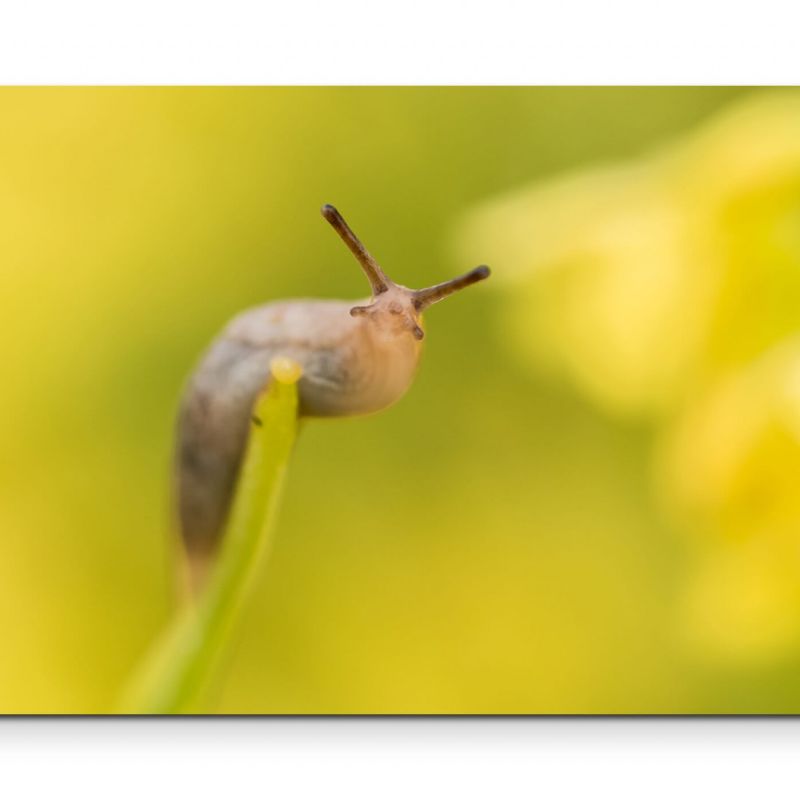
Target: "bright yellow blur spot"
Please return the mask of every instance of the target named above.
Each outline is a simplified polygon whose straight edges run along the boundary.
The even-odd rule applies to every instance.
[[[270,369],[273,376],[282,383],[292,384],[297,382],[302,375],[302,369],[301,365],[292,359],[287,357],[278,356],[272,359],[270,363]]]

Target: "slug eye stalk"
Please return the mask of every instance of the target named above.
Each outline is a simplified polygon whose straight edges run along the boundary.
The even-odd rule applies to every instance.
[[[374,298],[398,285],[388,277],[351,229],[336,208],[328,203],[321,208],[322,214],[336,231],[356,258],[364,271],[370,283]],[[481,265],[463,275],[428,288],[417,290],[409,290],[414,308],[419,312],[458,291],[489,277],[491,271],[487,265]],[[356,307],[350,311],[353,316],[364,313],[366,309],[362,307]]]
[[[321,208],[322,214],[336,231],[361,265],[371,285],[374,297],[388,290],[393,283],[384,273],[378,264],[347,224],[337,209],[330,204],[326,204]]]
[[[489,277],[490,273],[489,266],[481,265],[463,275],[431,287],[419,290],[413,292],[413,303],[416,309],[421,312],[426,308],[459,291],[473,284]]]

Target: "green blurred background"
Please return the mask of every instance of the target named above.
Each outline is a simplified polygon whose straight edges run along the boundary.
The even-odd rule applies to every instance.
[[[485,262],[494,268],[493,280],[429,311],[423,365],[411,392],[394,408],[369,418],[307,422],[291,465],[273,553],[244,620],[214,711],[230,713],[800,712],[800,608],[792,569],[769,608],[733,577],[717,591],[697,570],[729,556],[725,535],[681,512],[654,467],[665,416],[629,412],[593,373],[590,390],[520,357],[518,320],[539,312],[544,292],[527,304],[503,270],[526,270],[525,241],[506,257],[502,208],[481,239],[482,208],[493,198],[607,161],[642,163],[730,108],[760,100],[759,91],[697,88],[360,88],[18,89],[0,90],[0,270],[3,304],[0,523],[0,712],[89,713],[110,711],[128,675],[170,617],[173,606],[169,481],[173,418],[181,386],[198,355],[227,319],[243,307],[292,296],[359,298],[368,290],[357,264],[318,214],[321,203],[334,202],[392,277],[412,287],[428,285]],[[795,511],[780,516],[784,537],[739,533],[771,564],[799,558]],[[800,324],[800,302],[738,359],[721,360],[738,369]],[[800,226],[797,174],[791,184],[756,207]],[[568,274],[571,314],[593,303],[594,284]],[[783,479],[789,506],[798,475],[780,468],[768,451],[754,469]],[[686,168],[677,156],[658,166],[653,186]],[[535,331],[536,343],[557,354],[558,330]],[[779,631],[767,641],[736,634],[770,624]],[[800,271],[800,248],[788,251],[786,270]],[[569,214],[559,222],[559,240],[574,237]],[[796,443],[780,441],[780,459],[796,454]],[[758,271],[761,251],[756,238],[748,264]],[[594,204],[627,202],[601,190]],[[568,185],[553,196],[594,190]],[[740,219],[758,218],[749,206]]]

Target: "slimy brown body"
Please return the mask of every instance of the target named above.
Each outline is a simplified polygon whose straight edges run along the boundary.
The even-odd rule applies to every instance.
[[[363,414],[379,410],[398,400],[410,385],[421,353],[421,343],[410,336],[385,341],[363,317],[350,317],[351,302],[301,300],[274,303],[249,310],[236,317],[210,346],[187,385],[179,413],[178,438],[179,515],[184,539],[191,549],[206,552],[214,549],[230,503],[248,433],[253,403],[270,378],[270,365],[275,356],[289,357],[304,370],[298,386],[301,415],[324,417]]]
[[[412,383],[421,353],[421,311],[451,293],[489,275],[483,266],[453,281],[417,291],[395,284],[386,276],[332,207],[324,206],[323,213],[361,263],[372,286],[373,298],[358,305],[342,301],[300,300],[274,302],[244,311],[235,317],[208,348],[186,386],[178,414],[176,468],[177,510],[181,535],[190,560],[206,561],[216,550],[232,500],[246,442],[254,402],[270,378],[271,363],[275,357],[288,357],[303,368],[298,386],[301,416],[313,417],[347,416],[378,411],[397,401]]]

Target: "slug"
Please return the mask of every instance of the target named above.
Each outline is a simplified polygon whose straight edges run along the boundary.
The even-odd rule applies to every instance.
[[[488,267],[482,265],[455,279],[416,291],[391,281],[332,205],[324,205],[322,212],[361,265],[371,286],[372,298],[355,304],[343,301],[302,299],[273,302],[244,311],[232,319],[206,351],[184,389],[177,420],[176,476],[177,513],[180,535],[190,563],[209,563],[219,544],[231,503],[246,443],[254,402],[270,378],[271,363],[277,356],[293,360],[303,371],[298,384],[299,414],[305,417],[333,417],[372,413],[391,405],[408,390],[418,365],[423,337],[422,313],[433,304],[463,288],[490,276]]]

